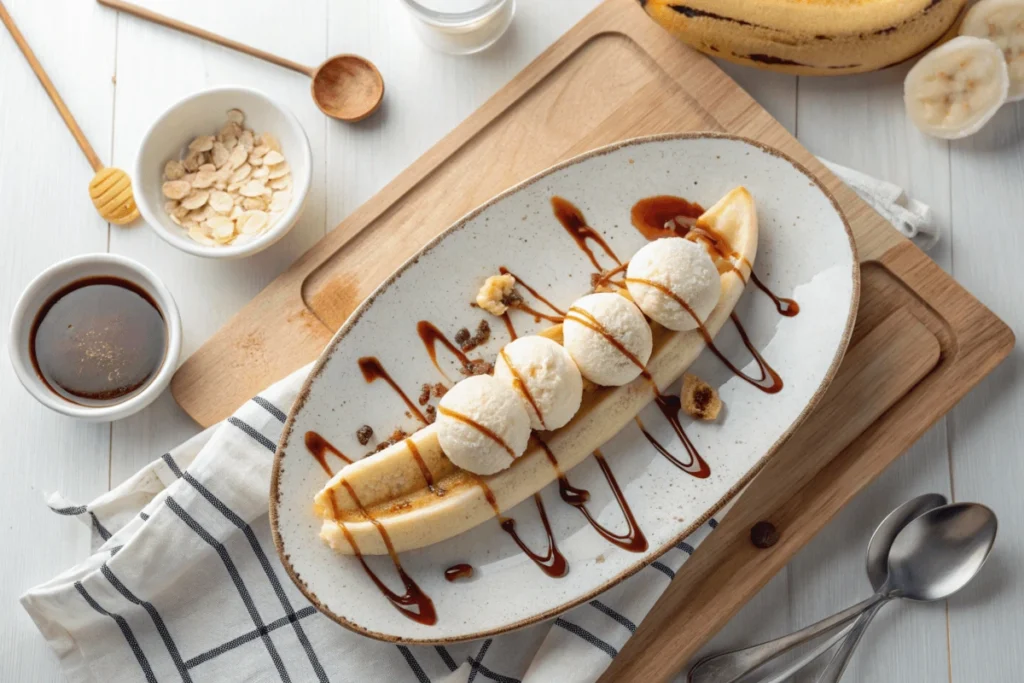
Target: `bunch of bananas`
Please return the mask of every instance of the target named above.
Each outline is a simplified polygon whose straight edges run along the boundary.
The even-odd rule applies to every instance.
[[[833,75],[873,71],[911,58],[951,35],[967,0],[638,0],[647,14],[676,36],[702,52],[746,65],[797,74],[814,75]]]

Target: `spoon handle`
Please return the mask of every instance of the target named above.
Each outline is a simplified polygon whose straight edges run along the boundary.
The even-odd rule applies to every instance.
[[[789,650],[849,621],[875,605],[888,599],[883,595],[877,594],[844,610],[791,634],[750,647],[710,656],[699,661],[690,671],[687,679],[688,683],[732,683],[751,671]]]
[[[2,3],[0,1],[0,20],[6,27],[48,95],[76,141],[88,160],[94,171],[100,171],[104,166],[75,119],[59,94],[32,50]]]
[[[885,603],[879,602],[871,607],[859,617],[851,632],[831,658],[826,668],[819,676],[816,683],[839,683],[853,652],[873,618]]]
[[[315,70],[312,68],[213,33],[122,0],[96,0],[100,4],[157,24],[204,39],[223,46],[301,73],[311,77]]]

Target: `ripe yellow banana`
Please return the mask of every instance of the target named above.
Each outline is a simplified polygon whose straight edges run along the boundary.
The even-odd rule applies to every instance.
[[[873,71],[901,62],[955,34],[954,27],[968,0],[638,0],[649,16],[679,38],[700,51],[738,63],[783,72],[808,75],[835,75]]]
[[[430,425],[379,453],[358,460],[340,470],[315,497],[316,512],[324,520],[320,537],[339,553],[385,554],[389,551],[376,524],[384,526],[396,552],[415,549],[451,538],[518,504],[554,480],[559,475],[545,451],[535,442],[508,469],[482,477],[459,469],[446,458],[439,444],[435,427]],[[654,398],[651,381],[662,391],[680,376],[706,346],[699,330],[675,332],[654,324],[654,349],[646,368],[651,380],[641,377],[621,387],[588,386],[578,413],[566,426],[541,434],[561,472],[567,472],[622,429]],[[721,279],[721,297],[704,324],[709,335],[717,334],[737,303],[751,274],[757,246],[758,228],[753,199],[746,189],[739,186],[700,217],[698,227],[706,225],[729,244],[733,252],[726,258],[712,251]],[[561,325],[546,330],[545,335],[560,340]]]

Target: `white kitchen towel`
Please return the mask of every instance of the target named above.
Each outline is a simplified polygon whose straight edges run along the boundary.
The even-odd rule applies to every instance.
[[[25,594],[21,601],[75,683],[119,683],[123,681],[406,681],[422,683],[593,681],[605,670],[684,562],[717,524],[715,518],[645,569],[601,595],[551,621],[499,637],[457,645],[409,647],[378,642],[342,628],[319,613],[291,583],[273,548],[267,516],[267,498],[273,454],[288,410],[309,368],[303,368],[245,404],[231,417],[165,454],[121,485],[87,505],[75,505],[55,495],[48,502],[57,513],[77,517],[92,529],[95,550],[86,560]],[[890,217],[901,198],[882,182],[853,184],[861,194],[875,186],[886,193],[867,199],[890,207]],[[918,231],[927,223],[928,213],[909,203]]]

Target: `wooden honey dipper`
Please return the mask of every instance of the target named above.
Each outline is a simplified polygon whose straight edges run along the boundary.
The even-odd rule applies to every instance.
[[[0,0],[0,19],[8,30],[50,98],[95,172],[94,176],[89,184],[90,196],[96,209],[102,218],[112,223],[123,225],[133,222],[139,215],[133,195],[131,182],[126,172],[117,168],[105,167],[87,139],[5,7]]]

